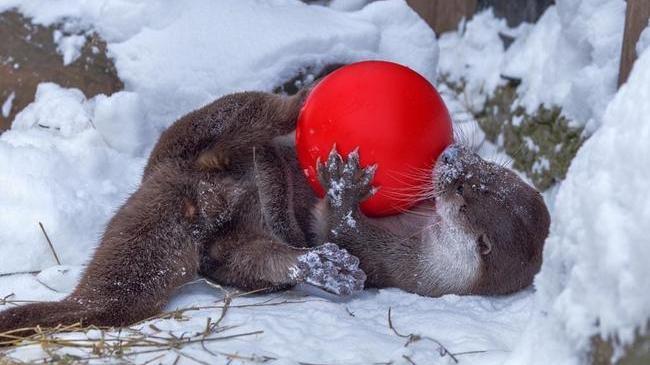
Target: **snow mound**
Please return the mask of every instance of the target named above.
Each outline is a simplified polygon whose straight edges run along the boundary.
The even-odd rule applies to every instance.
[[[543,267],[535,282],[538,310],[513,358],[512,364],[578,363],[587,348],[592,335],[617,336],[626,344],[633,340],[634,330],[643,326],[650,317],[650,265],[650,248],[646,226],[642,222],[650,222],[650,197],[646,192],[650,174],[647,168],[650,164],[650,103],[650,51],[646,50],[637,61],[627,83],[623,85],[605,111],[601,126],[578,152],[557,194],[551,232],[545,248]]]
[[[142,157],[134,157],[116,150],[108,145],[107,140],[92,123],[102,99],[87,100],[79,90],[62,88],[54,84],[45,84],[38,86],[35,101],[18,114],[11,129],[0,136],[0,165],[2,169],[0,176],[0,252],[0,274],[41,270],[56,263],[38,222],[42,223],[62,262],[71,265],[81,265],[90,254],[113,211],[138,184],[145,161]]]
[[[521,105],[530,113],[534,113],[539,106],[560,106],[565,115],[577,126],[585,126],[588,135],[597,129],[606,107],[616,93],[618,72],[625,16],[625,2],[621,0],[558,0],[556,5],[549,7],[536,24],[530,25],[525,23],[514,29],[508,28],[503,20],[497,19],[490,10],[479,13],[458,32],[443,34],[440,40],[441,55],[439,72],[455,82],[462,80],[466,83],[466,92],[474,110],[480,110],[487,96],[499,85],[505,83],[501,76],[522,80],[517,89],[517,105]],[[514,38],[514,43],[506,50],[503,45],[502,36]]]
[[[128,90],[138,93],[148,122],[160,131],[180,116],[225,94],[245,90],[272,90],[308,67],[315,69],[334,63],[344,63],[369,59],[391,60],[407,65],[433,81],[437,60],[437,47],[434,33],[403,0],[374,2],[355,12],[343,12],[322,6],[310,6],[296,0],[245,0],[231,1],[196,0],[191,3],[160,1],[102,1],[92,2],[77,0],[54,2],[48,0],[0,1],[0,10],[13,5],[37,22],[48,24],[63,20],[83,23],[99,32],[108,42],[109,54],[114,58],[118,74]],[[68,54],[66,60],[72,59],[73,55]]]
[[[522,82],[517,91],[521,95],[520,102],[531,114],[541,105],[557,105],[562,106],[563,113],[570,119],[586,125],[588,134],[595,131],[608,103],[616,92],[625,14],[625,2],[621,0],[566,0],[557,2],[557,6],[549,8],[538,22],[526,36],[519,38],[505,56],[508,61],[502,70],[505,75],[521,78]]]

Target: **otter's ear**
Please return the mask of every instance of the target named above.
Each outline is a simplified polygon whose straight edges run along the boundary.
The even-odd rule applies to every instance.
[[[477,241],[479,253],[482,255],[486,255],[490,253],[492,249],[492,245],[490,241],[485,234],[483,234],[479,236]]]

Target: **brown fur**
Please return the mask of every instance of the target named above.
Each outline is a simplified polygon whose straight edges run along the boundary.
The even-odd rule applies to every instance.
[[[0,312],[0,332],[26,327],[66,325],[82,321],[86,324],[109,326],[127,325],[159,312],[175,289],[193,279],[197,273],[222,284],[247,289],[278,289],[294,285],[310,274],[303,271],[299,277],[289,274],[298,267],[305,248],[329,241],[337,243],[361,259],[361,266],[368,274],[368,285],[378,287],[394,286],[429,296],[456,293],[500,294],[514,291],[530,283],[541,262],[541,249],[548,230],[548,213],[539,194],[509,171],[476,162],[462,164],[461,174],[435,188],[438,207],[446,206],[444,218],[427,204],[420,205],[420,210],[380,220],[373,220],[361,215],[357,204],[371,193],[367,172],[355,166],[357,173],[348,175],[343,204],[337,208],[329,198],[321,201],[312,221],[311,212],[317,202],[306,183],[297,162],[293,148],[279,145],[275,138],[293,131],[305,93],[288,98],[262,93],[244,93],[229,95],[183,117],[162,134],[149,159],[140,187],[124,204],[109,223],[101,242],[80,283],[70,296],[60,302],[31,304]],[[334,156],[328,167],[337,167],[328,174],[319,176],[326,187],[332,179],[343,179],[342,158]],[[431,181],[456,161],[471,162],[464,153],[462,159],[438,162]],[[349,274],[342,265],[338,270],[356,285],[364,280],[358,272]],[[501,185],[512,189],[502,200],[485,198],[496,194]],[[454,254],[468,260],[465,266],[457,264]],[[353,227],[345,222],[350,213],[357,223]],[[449,253],[459,242],[465,251]],[[453,193],[460,184],[466,188],[462,195]],[[463,232],[459,235],[447,235],[452,228]],[[487,185],[487,191],[474,189],[481,184]],[[321,228],[312,232],[311,225]]]
[[[183,117],[162,134],[149,159],[140,187],[122,206],[108,224],[101,241],[80,282],[72,294],[60,302],[30,304],[0,312],[0,332],[39,325],[47,327],[72,324],[80,321],[87,325],[122,326],[144,319],[159,312],[175,289],[193,279],[199,272],[221,283],[246,289],[277,288],[295,284],[288,272],[306,250],[290,246],[270,232],[264,223],[254,182],[253,156],[256,149],[269,150],[268,143],[276,136],[292,132],[304,94],[288,98],[270,94],[249,92],[229,95]],[[207,151],[216,147],[229,153],[227,160]],[[231,161],[236,163],[236,168],[223,172]]]
[[[430,199],[411,211],[395,216],[378,219],[367,218],[360,211],[358,205],[369,194],[369,170],[358,167],[358,155],[352,153],[345,163],[335,150],[326,164],[319,167],[319,176],[323,187],[342,186],[343,204],[334,204],[329,193],[319,205],[315,217],[323,240],[335,242],[361,259],[361,267],[368,275],[367,284],[378,287],[395,286],[423,295],[434,296],[445,294],[473,294],[494,295],[511,293],[530,285],[542,262],[542,249],[549,230],[550,216],[541,195],[511,171],[501,166],[484,160],[464,147],[452,144],[442,155],[428,179],[430,183],[422,198]],[[354,217],[355,225],[346,224],[347,216]]]

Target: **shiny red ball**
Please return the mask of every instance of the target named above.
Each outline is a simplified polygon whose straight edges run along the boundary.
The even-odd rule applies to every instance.
[[[361,166],[379,164],[372,184],[380,189],[374,196],[362,203],[362,211],[369,216],[384,216],[398,213],[408,209],[421,199],[420,193],[431,176],[431,171],[438,156],[453,140],[451,118],[438,92],[426,79],[411,69],[395,63],[382,61],[365,61],[345,66],[328,75],[314,87],[307,98],[299,117],[296,134],[296,146],[299,161],[310,184],[319,197],[324,197],[324,192],[317,179],[315,166],[318,158],[325,162],[334,144],[344,158],[358,146]]]

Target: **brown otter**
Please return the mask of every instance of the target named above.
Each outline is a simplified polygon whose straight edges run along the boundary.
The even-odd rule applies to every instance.
[[[290,98],[261,93],[231,94],[180,119],[162,135],[150,157],[141,186],[110,221],[99,247],[76,291],[62,302],[25,305],[0,313],[0,332],[27,327],[76,323],[112,326],[126,325],[158,313],[174,289],[192,279],[197,272],[220,283],[247,289],[280,289],[304,281],[343,295],[361,288],[364,277],[357,264],[368,274],[367,285],[377,287],[395,286],[430,297],[450,293],[503,294],[529,285],[541,262],[541,248],[548,232],[549,216],[541,196],[509,170],[485,161],[458,145],[446,150],[426,179],[428,188],[421,203],[413,211],[378,220],[362,216],[357,204],[372,193],[372,169],[360,169],[356,153],[348,156],[346,164],[335,150],[319,172],[321,183],[328,188],[328,197],[317,203],[298,166],[293,147],[283,145],[277,137],[292,132],[306,92]]]
[[[82,322],[87,325],[110,326],[128,325],[158,313],[176,288],[194,279],[198,272],[222,284],[247,289],[278,289],[305,282],[337,294],[347,294],[362,289],[365,276],[358,268],[358,260],[332,244],[307,249],[305,235],[286,236],[281,227],[267,223],[272,218],[290,220],[288,227],[308,227],[309,210],[316,200],[312,197],[295,201],[286,207],[283,200],[277,200],[264,210],[265,199],[258,191],[256,182],[274,179],[280,170],[266,168],[264,161],[275,156],[275,149],[270,143],[273,137],[292,132],[305,93],[290,98],[264,93],[250,92],[229,95],[183,117],[162,134],[149,159],[140,186],[110,220],[101,241],[80,282],[71,295],[59,302],[34,303],[0,312],[0,333],[19,330],[12,335],[29,335],[34,326],[51,327]],[[212,152],[215,146],[227,153],[230,161],[225,161]],[[301,186],[294,184],[280,191],[297,191]],[[0,335],[0,342],[11,340],[11,335]]]
[[[321,184],[327,189],[327,194],[314,211],[316,227],[322,241],[333,241],[361,259],[361,268],[368,274],[367,285],[380,287],[393,286],[422,295],[437,296],[450,293],[491,295],[511,293],[531,284],[541,265],[543,244],[548,234],[550,219],[548,211],[540,194],[511,171],[497,164],[486,161],[465,147],[456,144],[447,148],[437,161],[433,171],[420,176],[424,186],[418,190],[422,202],[411,211],[394,216],[377,219],[368,218],[361,213],[358,205],[375,191],[370,184],[376,167],[360,169],[358,152],[351,153],[345,163],[334,148],[326,164],[319,164],[318,173]]]
[[[465,147],[455,144],[447,148],[436,163],[433,171],[425,171],[417,177],[423,186],[417,187],[420,203],[411,211],[380,219],[371,219],[360,212],[358,204],[376,191],[370,184],[376,165],[366,169],[359,168],[357,150],[350,155],[345,163],[334,147],[327,162],[318,166],[319,179],[328,194],[312,208],[312,229],[305,231],[305,210],[312,206],[313,197],[296,161],[295,150],[292,145],[281,145],[287,140],[275,138],[274,147],[266,150],[253,167],[266,172],[256,179],[261,208],[272,231],[287,242],[304,242],[309,245],[333,242],[361,260],[360,266],[367,275],[366,285],[374,287],[396,287],[426,296],[437,296],[445,294],[478,294],[493,295],[511,293],[531,284],[541,265],[543,245],[548,233],[551,218],[540,193],[507,168],[485,160]],[[204,160],[228,160],[228,154],[220,145],[204,153]],[[216,256],[213,251],[208,257]]]

